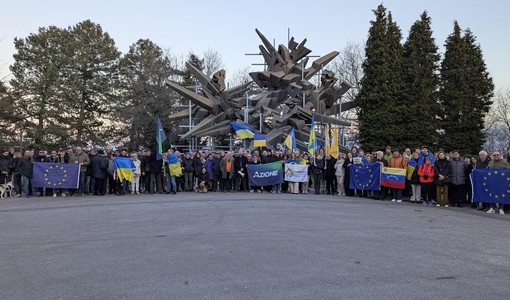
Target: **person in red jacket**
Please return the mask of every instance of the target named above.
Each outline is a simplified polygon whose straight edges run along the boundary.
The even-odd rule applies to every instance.
[[[421,192],[424,205],[432,205],[434,194],[434,167],[432,164],[432,160],[430,157],[426,157],[424,165],[423,163],[418,169],[418,173],[419,179],[421,186]]]

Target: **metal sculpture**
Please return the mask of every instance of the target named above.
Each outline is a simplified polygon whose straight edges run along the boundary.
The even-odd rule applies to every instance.
[[[197,125],[182,136],[182,138],[228,135],[231,131],[230,122],[245,122],[250,126],[257,129],[261,128],[262,133],[266,134],[268,147],[273,147],[284,139],[293,126],[295,131],[298,148],[307,149],[304,141],[308,141],[310,130],[309,125],[313,114],[316,123],[341,125],[348,127],[349,123],[330,116],[355,106],[352,102],[336,104],[338,99],[352,87],[344,81],[338,85],[333,72],[324,69],[320,75],[320,86],[316,86],[309,81],[326,65],[339,54],[336,50],[317,59],[307,68],[311,50],[305,47],[306,39],[299,44],[291,38],[287,47],[280,45],[277,50],[258,29],[255,29],[263,44],[259,46],[260,52],[264,59],[267,67],[265,71],[249,73],[254,83],[261,89],[259,93],[248,98],[247,93],[250,89],[251,81],[230,89],[225,89],[225,71],[221,70],[215,73],[211,80],[192,64],[186,63],[186,67],[201,85],[201,93],[197,94],[174,82],[167,80],[166,84],[180,95],[197,105],[191,113],[194,118],[200,120]],[[187,118],[190,110],[184,110],[169,116],[170,120],[175,120]],[[247,106],[247,119],[242,106]],[[263,121],[261,127],[259,120]]]

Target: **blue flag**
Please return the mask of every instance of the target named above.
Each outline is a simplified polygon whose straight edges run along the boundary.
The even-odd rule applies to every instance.
[[[268,186],[276,184],[279,184],[283,182],[283,171],[281,162],[272,162],[274,163],[260,164],[249,164],[247,165],[249,185],[254,186]]]
[[[63,164],[39,162],[35,162],[33,165],[33,182],[34,187],[59,188],[78,188],[79,182],[80,168],[80,164],[74,163],[67,164]]]
[[[381,165],[377,162],[378,163],[356,164],[352,164],[349,169],[350,169],[350,179],[349,186],[351,189],[364,190],[380,190],[381,180]]]
[[[497,203],[504,204],[510,204],[510,169],[475,169],[471,174],[472,187],[473,191],[473,202]]]
[[[163,143],[167,138],[164,132],[164,130],[161,124],[159,117],[157,118],[156,127],[156,139],[157,143],[156,156],[157,160],[162,159],[162,155],[163,151],[162,146]]]

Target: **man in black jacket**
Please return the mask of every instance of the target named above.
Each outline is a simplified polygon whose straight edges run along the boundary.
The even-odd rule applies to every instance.
[[[0,156],[0,184],[3,184],[8,182],[11,181],[10,176],[11,174],[10,169],[12,169],[13,159],[9,154],[9,150],[4,150]]]
[[[244,155],[244,154],[243,150],[239,150],[237,155],[234,159],[235,184],[235,191],[247,190],[247,187],[243,184],[242,184],[244,180],[247,176],[247,172],[246,167],[247,163],[247,159]]]

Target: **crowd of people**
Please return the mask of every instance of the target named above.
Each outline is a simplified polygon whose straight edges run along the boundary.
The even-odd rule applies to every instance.
[[[12,182],[18,197],[23,193],[25,197],[38,196],[78,196],[114,194],[118,195],[133,194],[175,194],[179,192],[207,192],[308,193],[364,197],[380,200],[388,200],[398,203],[405,201],[426,205],[447,206],[470,206],[475,209],[484,210],[488,213],[505,213],[505,205],[491,205],[483,203],[471,203],[471,185],[469,175],[473,169],[488,168],[510,168],[510,151],[505,159],[500,151],[493,151],[490,156],[483,150],[477,156],[462,155],[457,151],[432,153],[426,146],[412,150],[409,148],[402,151],[388,146],[384,151],[367,153],[354,147],[347,153],[341,153],[337,158],[325,153],[324,149],[319,149],[314,158],[308,153],[297,151],[273,151],[268,149],[229,151],[211,151],[207,150],[181,153],[172,149],[159,155],[147,148],[130,152],[126,149],[114,150],[110,147],[85,151],[80,147],[51,151],[28,149],[22,154],[11,149],[3,151],[0,157],[0,183]],[[407,169],[407,175],[405,189],[385,188],[373,191],[354,190],[350,188],[350,167],[354,164],[372,163],[377,161],[384,167]],[[32,187],[33,162],[74,163],[80,164],[79,185],[77,189],[57,189]],[[285,164],[299,164],[308,166],[308,182],[298,183],[286,181],[268,186],[249,186],[247,168],[248,164],[263,164],[281,161],[283,169]],[[114,161],[116,157],[130,157],[135,165],[132,181],[120,180],[115,172]],[[173,172],[169,165],[174,165],[178,162],[178,172]]]

